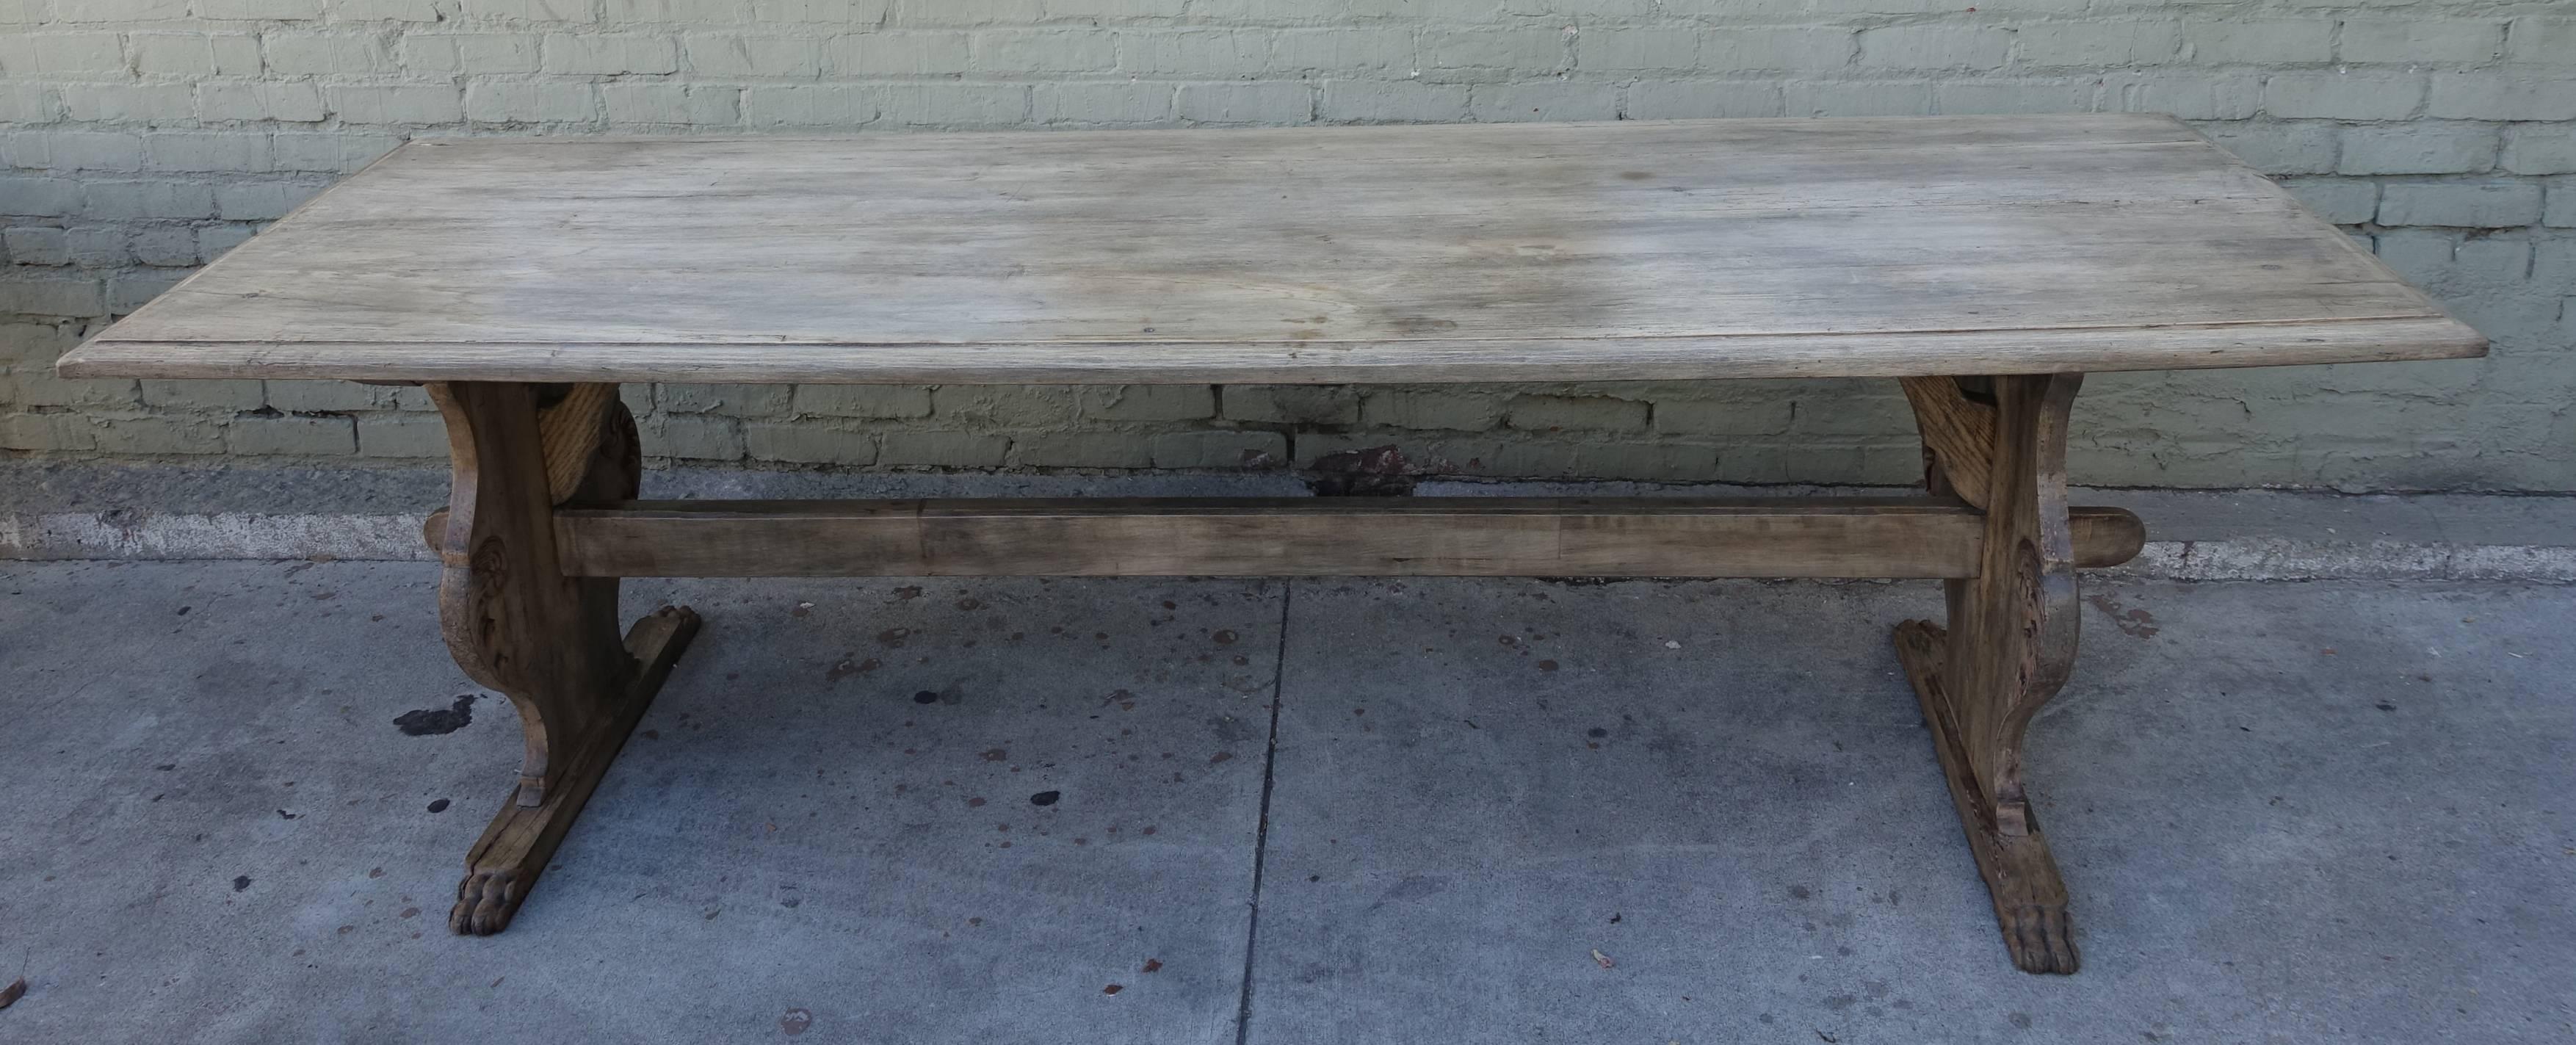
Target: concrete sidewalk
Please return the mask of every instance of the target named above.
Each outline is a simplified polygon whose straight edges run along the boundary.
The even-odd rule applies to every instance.
[[[2011,970],[1886,636],[1893,621],[1933,610],[1938,588],[1920,583],[1098,580],[628,582],[634,613],[665,599],[696,605],[709,623],[508,933],[457,939],[442,924],[464,856],[516,769],[515,715],[461,678],[434,636],[433,569],[415,563],[0,563],[0,980],[23,960],[30,992],[0,1016],[0,1041],[1344,1042],[2559,1041],[2576,1032],[2576,702],[2569,693],[2576,590],[2552,585],[2094,584],[2077,677],[2033,728],[2031,777],[2074,897],[2083,973],[2042,979]]]

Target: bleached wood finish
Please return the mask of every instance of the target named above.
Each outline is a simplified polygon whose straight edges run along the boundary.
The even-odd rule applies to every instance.
[[[2079,638],[2077,556],[2066,498],[2065,464],[2069,413],[2082,375],[2019,375],[1992,380],[1994,404],[1983,457],[1985,535],[1974,576],[1946,582],[1947,627],[1920,619],[1901,623],[1894,634],[1900,662],[1914,687],[1975,863],[1986,882],[2009,957],[2025,972],[2072,974],[2078,966],[2065,885],[2033,809],[2021,770],[2025,728],[2042,705],[2055,695],[2070,674]],[[1928,476],[1937,493],[1951,473],[1935,470]]]
[[[2165,116],[2079,115],[1826,120],[1764,120],[655,140],[541,138],[418,140],[353,176],[64,358],[66,376],[341,378],[376,380],[886,382],[1408,382],[2037,373],[2476,356],[2485,342],[2271,183]]]
[[[1660,576],[1965,578],[1977,575],[1986,522],[1962,505],[1926,498],[1737,499],[1733,500],[1506,498],[1100,499],[840,501],[664,501],[564,508],[554,514],[562,571],[571,576]],[[2116,565],[2136,555],[2145,537],[2142,523],[2122,508],[2085,508],[2073,514],[2077,563],[2089,567]]]
[[[450,925],[480,935],[505,928],[697,626],[689,610],[665,607],[617,642],[617,577],[653,575],[1441,575],[1875,576],[1947,578],[1948,625],[1906,621],[1896,639],[2013,961],[2033,973],[2077,968],[2064,888],[2020,775],[2024,727],[2067,678],[2076,646],[2076,569],[2134,556],[2144,530],[2127,511],[2066,507],[2067,417],[2082,371],[2473,357],[2485,342],[2280,190],[2169,117],[2094,115],[692,140],[484,139],[413,142],[325,194],[62,359],[65,376],[426,381],[449,424],[455,481],[450,507],[426,526],[443,564],[441,628],[460,667],[519,708],[527,751],[514,795],[472,851]],[[1907,499],[639,502],[634,426],[615,382],[1427,382],[1784,377],[1902,377],[1924,434],[1931,497]]]
[[[492,935],[504,930],[539,878],[624,743],[701,625],[697,615],[684,608],[665,606],[632,625],[623,647],[638,669],[622,697],[593,728],[563,768],[561,784],[545,792],[533,806],[515,789],[471,848],[448,924],[457,935]]]
[[[489,935],[504,930],[699,625],[689,609],[665,606],[618,639],[618,580],[572,577],[560,567],[545,446],[579,447],[571,493],[588,501],[631,498],[641,477],[639,448],[632,418],[614,395],[516,384],[442,383],[428,389],[445,418],[452,458],[451,503],[432,536],[443,567],[439,598],[441,630],[451,654],[468,676],[508,698],[518,711],[524,742],[524,761],[511,797],[470,852],[449,924],[458,934]]]
[[[1950,494],[1981,509],[1987,505],[1988,473],[1994,436],[1995,410],[1990,404],[1968,400],[1956,379],[1945,377],[1900,378],[1900,383],[1911,406],[1931,467],[1939,469]]]
[[[550,497],[558,505],[574,496],[587,473],[604,429],[602,424],[614,407],[625,425],[633,424],[619,404],[617,388],[614,384],[574,384],[559,402],[539,412],[539,441]]]

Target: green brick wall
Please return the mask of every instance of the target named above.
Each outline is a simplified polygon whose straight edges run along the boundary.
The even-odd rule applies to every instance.
[[[63,382],[49,364],[87,330],[130,310],[348,172],[412,135],[894,132],[963,127],[1096,127],[2086,111],[2173,111],[2288,186],[2495,339],[2490,359],[2432,364],[2094,377],[2078,405],[2077,474],[2104,484],[2571,491],[2576,480],[2576,3],[2479,0],[1989,0],[708,0],[0,0],[0,453],[77,457],[423,462],[443,455],[439,422],[417,391],[296,382]],[[679,461],[869,468],[1273,468],[1338,450],[1393,443],[1436,470],[1466,475],[1904,483],[1919,470],[1909,423],[1891,382],[1754,382],[1725,384],[1368,388],[630,387],[650,453]]]

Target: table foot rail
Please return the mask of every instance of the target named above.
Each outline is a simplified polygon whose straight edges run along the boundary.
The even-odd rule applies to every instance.
[[[1631,498],[1128,498],[790,501],[578,501],[554,513],[563,571],[576,576],[1576,576],[1964,578],[1977,576],[1987,524],[1984,514],[1954,499],[1916,496],[1701,499]],[[2144,528],[2135,515],[2119,508],[2082,508],[2069,521],[2077,566],[2111,566],[2132,558],[2144,544]]]
[[[701,625],[698,615],[686,607],[665,606],[636,623],[624,642],[638,669],[614,717],[598,721],[588,735],[572,738],[574,753],[555,784],[536,806],[523,805],[516,787],[470,852],[448,925],[460,935],[492,935],[505,929],[671,670]]]
[[[2025,807],[2018,814],[2023,833],[2009,836],[2000,830],[1991,800],[1968,769],[1966,750],[1952,724],[1942,674],[1950,637],[1944,629],[1927,621],[1908,620],[1898,625],[1894,636],[1900,662],[1917,695],[1976,866],[1987,884],[2008,954],[2018,968],[2031,973],[2074,973],[2078,966],[2067,909],[2068,895],[2044,836]]]

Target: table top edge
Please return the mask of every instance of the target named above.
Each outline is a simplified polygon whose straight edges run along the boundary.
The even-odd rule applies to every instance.
[[[62,378],[420,381],[460,380],[856,384],[1456,383],[1561,380],[1712,380],[1784,377],[1879,377],[2041,372],[2207,369],[2475,358],[2488,354],[2487,336],[2439,310],[2417,315],[2271,323],[1961,331],[1699,335],[1581,339],[1425,339],[1341,342],[1296,341],[1006,342],[911,344],[731,342],[439,343],[146,341],[114,338],[112,327],[64,354],[55,367]],[[461,357],[437,363],[351,359],[351,351],[426,346],[454,350]],[[1084,358],[1083,352],[1151,351],[1167,357],[1145,363]],[[2116,349],[2118,338],[2150,334],[2165,343],[2142,351]],[[664,352],[673,358],[611,361],[583,356]],[[2005,340],[2017,344],[2010,367],[1986,355]],[[1724,352],[1725,347],[1789,348],[1752,357]],[[1567,355],[1569,344],[1606,359]],[[818,352],[864,350],[833,360]]]

